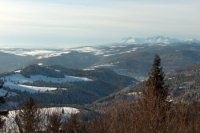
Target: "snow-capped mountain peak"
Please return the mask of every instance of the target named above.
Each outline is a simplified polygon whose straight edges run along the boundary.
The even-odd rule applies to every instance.
[[[169,44],[179,41],[178,39],[170,38],[171,37],[159,36],[153,36],[151,37],[143,38],[139,38],[129,37],[121,40],[119,43],[126,44]]]
[[[162,44],[169,44],[180,41],[177,39],[172,38],[163,36],[152,36],[154,37],[149,37],[144,40],[144,43],[155,44],[159,44],[157,43]]]
[[[128,37],[126,38],[125,38],[119,41],[121,42],[118,43],[129,44],[134,44],[138,41],[136,41],[136,38],[132,37]]]
[[[185,43],[199,43],[200,41],[200,40],[192,38],[190,39],[179,39],[165,36],[157,35],[159,36],[155,36],[143,38],[139,38],[129,37],[125,38],[118,42],[121,44],[127,45],[128,44],[141,44],[154,45],[158,44],[156,45],[164,45],[162,46],[173,44],[178,42]]]

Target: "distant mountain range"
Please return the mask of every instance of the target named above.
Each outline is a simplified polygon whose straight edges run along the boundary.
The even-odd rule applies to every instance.
[[[128,44],[146,44],[153,45],[158,44],[162,45],[162,44],[164,45],[176,43],[199,43],[200,41],[196,39],[192,38],[193,39],[181,39],[173,38],[162,36],[155,36],[151,37],[143,38],[138,38],[130,37],[122,39],[119,43]]]
[[[0,73],[11,71],[24,68],[27,66],[34,64],[53,65],[57,65],[62,66],[67,68],[80,69],[85,69],[105,68],[109,68],[113,70],[119,74],[133,77],[139,79],[143,79],[148,73],[154,55],[158,54],[162,57],[164,67],[167,72],[170,72],[177,69],[183,68],[188,65],[200,62],[200,41],[195,39],[183,40],[160,36],[154,36],[156,37],[140,38],[128,38],[121,41],[112,45],[92,47],[91,46],[81,47],[66,49],[30,49],[8,48],[4,49],[0,49],[0,60],[1,64],[0,69]]]
[[[173,96],[185,99],[189,99],[197,93],[198,78],[193,79],[193,77],[197,77],[194,72],[200,68],[195,66],[195,69],[186,70],[184,69],[190,66],[194,66],[200,64],[200,42],[194,39],[186,40],[181,40],[159,36],[140,39],[142,38],[128,38],[114,44],[105,46],[99,46],[93,47],[89,46],[66,49],[30,49],[8,48],[0,49],[0,78],[5,81],[4,88],[0,90],[0,95],[5,95],[8,91],[8,96],[6,108],[9,107],[19,106],[31,94],[39,103],[50,106],[59,105],[85,105],[93,103],[93,107],[102,103],[106,105],[109,102],[113,103],[113,99],[128,98],[136,98],[139,96],[134,92],[138,89],[136,85],[147,77],[152,64],[155,53],[161,56],[163,67],[168,79],[168,83],[170,84]],[[175,77],[181,85],[178,86],[169,79]],[[190,86],[191,85],[196,87],[189,92],[184,87]],[[188,75],[183,72],[187,72],[192,75],[188,81]],[[183,70],[179,75],[179,70]],[[181,74],[183,78],[178,78]],[[199,99],[197,95],[196,99]]]

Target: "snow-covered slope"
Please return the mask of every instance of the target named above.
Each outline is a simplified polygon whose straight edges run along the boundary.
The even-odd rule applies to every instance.
[[[41,75],[33,75],[29,77],[26,77],[21,74],[13,74],[8,76],[3,77],[3,80],[7,82],[19,83],[23,83],[21,84],[28,82],[28,83],[32,83],[36,81],[42,81],[56,83],[72,82],[88,81],[92,81],[92,80],[85,77],[82,77],[68,76],[66,74],[64,78],[59,78],[49,77]]]
[[[60,51],[56,50],[39,50],[41,49],[37,50],[23,49],[0,49],[0,51],[5,53],[12,54],[20,56],[33,56],[37,58],[38,59],[47,58],[51,57],[60,56],[60,55],[69,53],[69,51],[59,50]]]
[[[24,92],[35,93],[49,91],[57,90],[57,88],[55,87],[46,87],[44,86],[40,87],[27,85],[24,84],[31,83],[38,81],[48,82],[55,83],[75,82],[85,82],[92,81],[92,80],[85,77],[83,77],[67,76],[66,74],[64,78],[57,78],[49,77],[41,75],[33,75],[29,77],[26,77],[19,73],[15,73],[15,74],[10,75],[0,78],[5,81],[4,86],[14,90],[18,90]],[[68,88],[61,88],[66,90]]]
[[[44,108],[40,109],[42,121],[44,122],[46,121],[47,123],[47,120],[48,116],[54,113],[55,113],[59,114],[62,118],[63,121],[66,121],[72,114],[76,114],[80,112],[79,109],[74,108],[70,107],[52,107],[50,108]],[[8,117],[3,118],[5,119],[5,123],[3,128],[5,129],[4,133],[9,133],[10,131],[8,130],[14,131],[14,129],[16,133],[16,130],[19,130],[15,127],[17,127],[15,121],[15,117],[18,112],[18,110],[14,110],[16,111],[9,111]],[[46,128],[44,124],[48,124],[46,123],[42,123],[40,124],[42,129],[44,128],[44,129]]]
[[[67,54],[73,51],[84,53],[94,53],[96,55],[103,54],[102,51],[94,47],[91,47],[87,46],[85,47],[81,47],[65,49],[33,49],[35,50],[27,49],[11,48],[4,48],[0,49],[0,52],[16,55],[21,56],[32,56],[37,58],[38,59],[49,58],[53,57],[60,56],[63,54]]]
[[[32,86],[28,85],[16,84],[12,82],[6,82],[5,85],[5,87],[7,87],[12,90],[16,90],[24,92],[32,93],[36,93],[50,91],[57,90],[57,88],[53,87],[42,87]],[[61,89],[65,89],[67,88],[63,88]]]

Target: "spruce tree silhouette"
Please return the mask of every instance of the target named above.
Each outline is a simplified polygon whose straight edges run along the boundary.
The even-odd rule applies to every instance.
[[[165,76],[161,66],[161,60],[159,56],[157,55],[155,55],[154,61],[152,67],[149,77],[149,78],[146,83],[146,88],[144,92],[143,93],[144,95],[142,104],[144,113],[143,115],[147,117],[145,118],[147,119],[143,120],[147,122],[145,123],[149,123],[149,126],[152,130],[152,132],[156,132],[163,131],[163,129],[167,127],[166,124],[166,118],[167,112],[169,108],[169,102],[167,102],[168,92],[168,88],[165,84],[165,80],[164,82]]]
[[[165,76],[161,66],[161,60],[159,56],[157,55],[155,55],[155,56],[151,72],[150,71],[149,79],[147,81],[147,85],[146,83],[147,89],[145,95],[145,97],[149,100],[155,100],[160,103],[165,102],[167,98],[168,94],[168,89],[166,85],[165,86],[165,82],[164,80]]]
[[[4,124],[4,119],[2,119],[3,116],[7,116],[8,115],[8,111],[0,111],[0,128],[1,130]],[[5,99],[7,97],[8,93],[6,93],[5,96],[0,96],[0,105],[1,107],[3,103],[4,104],[6,102]],[[0,81],[0,89],[2,89],[4,84],[4,83],[1,79]]]

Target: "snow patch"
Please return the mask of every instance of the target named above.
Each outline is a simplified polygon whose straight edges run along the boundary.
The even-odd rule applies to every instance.
[[[96,48],[92,47],[83,47],[79,48],[75,48],[70,50],[84,53],[94,53],[96,55],[100,55],[104,54],[104,52]]]
[[[42,66],[44,64],[42,63],[38,63],[38,66]]]
[[[85,68],[87,69],[83,69],[83,71],[94,71],[96,69],[92,68]]]
[[[42,120],[43,118],[43,122],[47,122],[48,115],[52,115],[53,113],[57,113],[61,116],[63,121],[67,120],[72,114],[76,114],[80,112],[78,109],[70,107],[52,107],[50,108],[42,108],[40,109]],[[5,121],[4,127],[3,128],[5,133],[11,132],[8,130],[19,130],[17,129],[12,129],[12,127],[17,127],[15,121],[15,117],[17,114],[19,110],[14,110],[16,111],[9,111],[8,117],[4,117]],[[46,128],[45,125],[41,124],[41,128]]]
[[[129,53],[134,52],[139,48],[132,48],[133,49],[123,52],[118,53],[120,54]]]
[[[104,67],[110,67],[114,66],[114,63],[107,63],[109,64],[105,64],[97,65],[90,68],[92,69]]]
[[[82,77],[68,76],[67,75],[63,78],[59,78],[49,77],[41,75],[33,75],[29,77],[31,78],[28,78],[24,76],[21,74],[13,74],[13,75],[2,77],[4,78],[0,78],[6,82],[12,82],[17,84],[18,83],[23,83],[21,84],[28,82],[28,83],[32,83],[36,81],[42,81],[56,83],[71,82],[87,81],[92,81],[92,80],[85,77]]]
[[[16,70],[15,73],[20,73],[22,71],[20,70]]]
[[[128,93],[128,95],[134,96],[138,96],[142,95],[142,92],[130,92],[132,93]]]
[[[9,88],[10,89],[17,90],[22,92],[35,93],[43,92],[48,91],[57,90],[57,88],[49,87],[41,87],[31,86],[19,84],[17,84],[10,82],[6,82],[4,85],[4,86]]]
[[[102,56],[107,57],[115,55],[117,54],[115,54],[106,54]]]
[[[38,59],[48,58],[50,57],[61,56],[63,54],[67,54],[71,51],[67,50],[38,50],[22,49],[0,49],[0,51],[5,53],[12,54],[20,56],[32,56],[37,58]]]
[[[58,69],[54,70],[57,72],[61,72],[61,70],[56,70]]]
[[[35,93],[49,91],[57,90],[59,88],[51,87],[41,87],[25,85],[23,84],[28,83],[32,83],[38,81],[50,82],[55,83],[75,82],[85,82],[94,81],[85,77],[83,77],[67,76],[67,75],[63,78],[57,78],[49,77],[41,75],[34,75],[30,76],[30,78],[25,77],[22,75],[18,73],[17,74],[9,75],[11,76],[6,76],[0,79],[4,80],[4,87],[7,87],[14,90],[18,90],[24,92]],[[63,88],[63,90],[66,90],[66,88]]]

